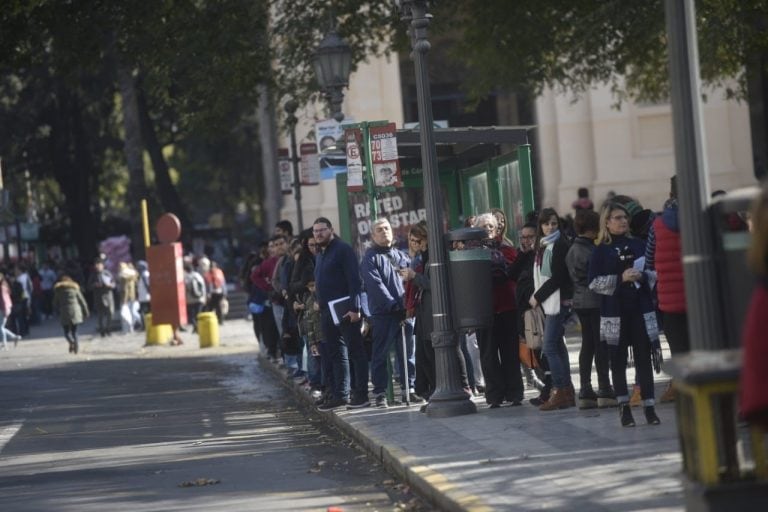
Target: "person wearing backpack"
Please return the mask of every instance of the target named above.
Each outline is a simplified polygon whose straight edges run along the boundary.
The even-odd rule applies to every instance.
[[[194,269],[191,262],[184,262],[184,279],[188,321],[193,327],[193,333],[197,333],[197,316],[201,311],[206,301],[206,287],[204,279],[202,275]]]

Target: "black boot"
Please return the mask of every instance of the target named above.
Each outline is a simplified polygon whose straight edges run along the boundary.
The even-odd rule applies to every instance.
[[[619,414],[621,423],[623,427],[635,427],[635,422],[632,414],[630,405],[627,403],[619,403]]]
[[[610,386],[598,389],[597,396],[597,403],[599,408],[613,407],[617,406],[618,402],[617,402],[613,388]]]
[[[598,407],[598,397],[591,386],[592,385],[583,385],[579,392],[578,399],[578,403],[579,409],[589,409]]]
[[[660,420],[656,414],[654,406],[645,406],[644,411],[647,422],[650,425],[660,425]]]
[[[68,342],[69,346],[69,353],[73,353],[74,351],[74,345],[72,341],[70,341]]]

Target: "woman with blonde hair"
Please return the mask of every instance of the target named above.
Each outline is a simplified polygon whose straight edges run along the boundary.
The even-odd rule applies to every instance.
[[[743,367],[741,373],[740,397],[741,415],[748,421],[768,429],[768,394],[765,390],[765,376],[768,371],[768,345],[764,331],[765,319],[768,314],[768,185],[765,185],[755,202],[750,217],[752,240],[748,253],[748,264],[758,279],[753,292],[743,331]]]
[[[626,373],[628,350],[632,346],[637,377],[640,385],[647,424],[657,425],[661,422],[656,414],[653,377],[652,358],[655,358],[656,366],[660,364],[660,349],[658,327],[647,274],[642,271],[644,264],[645,242],[638,238],[632,238],[629,233],[629,214],[625,206],[615,203],[608,203],[602,210],[596,247],[590,259],[588,277],[589,289],[601,295],[600,314],[600,339],[608,345],[612,378],[619,407],[620,422],[623,427],[634,427],[635,422],[630,409]]]

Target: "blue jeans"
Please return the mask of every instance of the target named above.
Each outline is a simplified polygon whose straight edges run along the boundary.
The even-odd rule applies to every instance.
[[[401,324],[395,315],[375,315],[371,317],[373,342],[372,347],[371,374],[373,385],[373,391],[375,395],[385,393],[387,386],[387,367],[386,362],[393,344],[395,345],[397,366],[400,370],[399,375],[399,380],[402,391],[414,389],[415,377],[414,325],[412,321],[404,322],[406,343],[408,375],[408,385],[404,382],[403,367],[403,349]]]
[[[323,336],[327,344],[328,352],[332,374],[330,383],[333,394],[333,398],[349,400],[351,392],[353,398],[368,398],[368,362],[364,347],[360,330],[360,322],[353,323],[344,322],[338,326],[334,325],[329,309],[325,308],[322,312],[321,321]],[[354,382],[350,382],[350,364],[353,370]]]
[[[546,315],[544,323],[544,335],[542,351],[547,360],[550,370],[553,387],[558,388],[565,388],[571,386],[570,368],[569,355],[564,340],[564,324],[566,319],[570,316],[571,310],[571,306],[561,305],[560,313],[553,315]]]

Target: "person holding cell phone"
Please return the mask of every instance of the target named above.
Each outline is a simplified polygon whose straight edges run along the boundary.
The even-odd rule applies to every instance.
[[[660,351],[658,325],[651,297],[649,275],[640,270],[645,252],[645,241],[629,235],[629,213],[625,207],[617,203],[610,203],[603,208],[600,219],[600,228],[596,242],[596,247],[590,259],[588,277],[589,289],[601,295],[600,314],[600,338],[608,345],[612,378],[619,407],[620,423],[625,427],[633,427],[635,423],[629,403],[629,395],[626,375],[628,348],[632,346],[636,370],[648,424],[657,425],[661,422],[655,412],[655,404],[652,359],[660,364]]]

